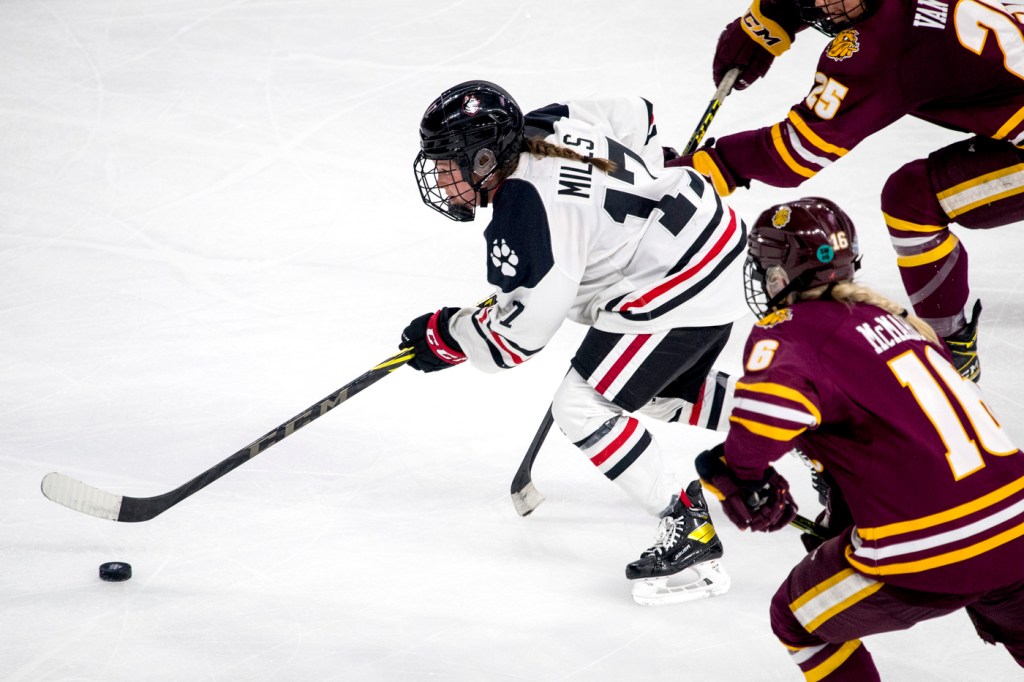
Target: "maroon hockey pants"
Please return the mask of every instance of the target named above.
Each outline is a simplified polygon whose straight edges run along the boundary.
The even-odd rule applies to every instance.
[[[922,159],[906,164],[889,178],[883,190],[881,204],[906,291],[917,315],[929,322],[940,336],[948,336],[963,326],[965,319],[963,311],[969,295],[967,251],[948,227],[953,221],[964,228],[985,229],[1024,220],[1024,150],[1003,141],[975,137],[943,148]]]
[[[803,559],[791,572],[771,602],[771,627],[808,680],[867,682],[880,679],[872,658],[859,638],[868,635],[906,629],[919,622],[966,609],[980,637],[988,643],[1003,643],[1020,666],[1024,668],[1024,580],[1000,589],[974,595],[951,595],[928,593],[891,586],[854,571],[845,560],[844,552],[849,543],[846,533],[827,542]]]

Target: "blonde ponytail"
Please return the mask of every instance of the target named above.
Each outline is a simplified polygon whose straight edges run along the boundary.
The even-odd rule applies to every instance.
[[[845,281],[831,285],[830,298],[836,301],[850,305],[859,303],[872,305],[882,309],[891,314],[901,317],[917,331],[934,345],[941,346],[937,335],[930,325],[895,302],[864,286],[849,281]],[[798,296],[798,300],[813,300],[822,298],[824,293],[828,290],[830,285],[824,285],[802,292]]]

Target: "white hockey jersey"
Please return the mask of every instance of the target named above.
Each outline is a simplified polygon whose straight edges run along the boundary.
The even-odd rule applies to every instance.
[[[473,365],[489,372],[518,365],[543,348],[566,318],[610,333],[649,334],[676,328],[720,325],[735,321],[746,313],[742,268],[746,244],[746,227],[700,174],[686,168],[664,168],[650,102],[624,97],[553,104],[526,115],[526,136],[539,137],[587,156],[609,158],[618,167],[609,175],[583,162],[521,153],[516,171],[494,190],[492,220],[483,233],[487,243],[488,281],[498,288],[496,303],[488,308],[464,308],[450,320],[450,330]]]

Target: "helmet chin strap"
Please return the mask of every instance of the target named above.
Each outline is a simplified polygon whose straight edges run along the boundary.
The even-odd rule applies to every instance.
[[[768,310],[773,310],[788,298],[791,294],[798,293],[808,288],[803,282],[810,279],[818,272],[828,268],[820,268],[812,271],[806,271],[800,275],[797,279],[789,283],[774,297],[766,303]],[[833,300],[833,291],[839,282],[833,281],[827,284],[825,289],[818,300]],[[857,265],[859,268],[859,261]]]
[[[472,221],[475,215],[473,210],[464,206],[455,204],[451,204],[448,208],[449,215],[454,216],[458,221],[463,222]]]
[[[786,301],[791,294],[797,293],[806,289],[805,283],[812,279],[817,272],[826,268],[819,268],[812,270],[808,270],[802,273],[795,279],[787,283],[785,287],[767,301],[766,306],[769,311],[777,309],[780,305]]]
[[[481,180],[476,190],[479,200],[478,207],[483,208],[487,207],[493,191],[501,181],[495,180],[492,187],[488,187],[488,181],[497,176],[499,172],[497,169],[492,168]]]
[[[477,151],[473,159],[473,175],[477,175],[481,177],[478,190],[479,200],[479,207],[484,208],[488,207],[489,191],[485,184],[493,174],[497,166],[496,155],[492,150],[485,148]]]

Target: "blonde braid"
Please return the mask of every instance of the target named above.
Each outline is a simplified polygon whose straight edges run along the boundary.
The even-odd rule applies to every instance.
[[[937,335],[930,325],[900,305],[880,294],[864,286],[848,281],[843,281],[833,285],[831,291],[831,299],[849,305],[860,303],[876,306],[892,314],[903,318],[918,332],[936,346],[941,346]],[[813,300],[821,298],[829,285],[825,285],[804,291],[797,295],[799,300]]]

